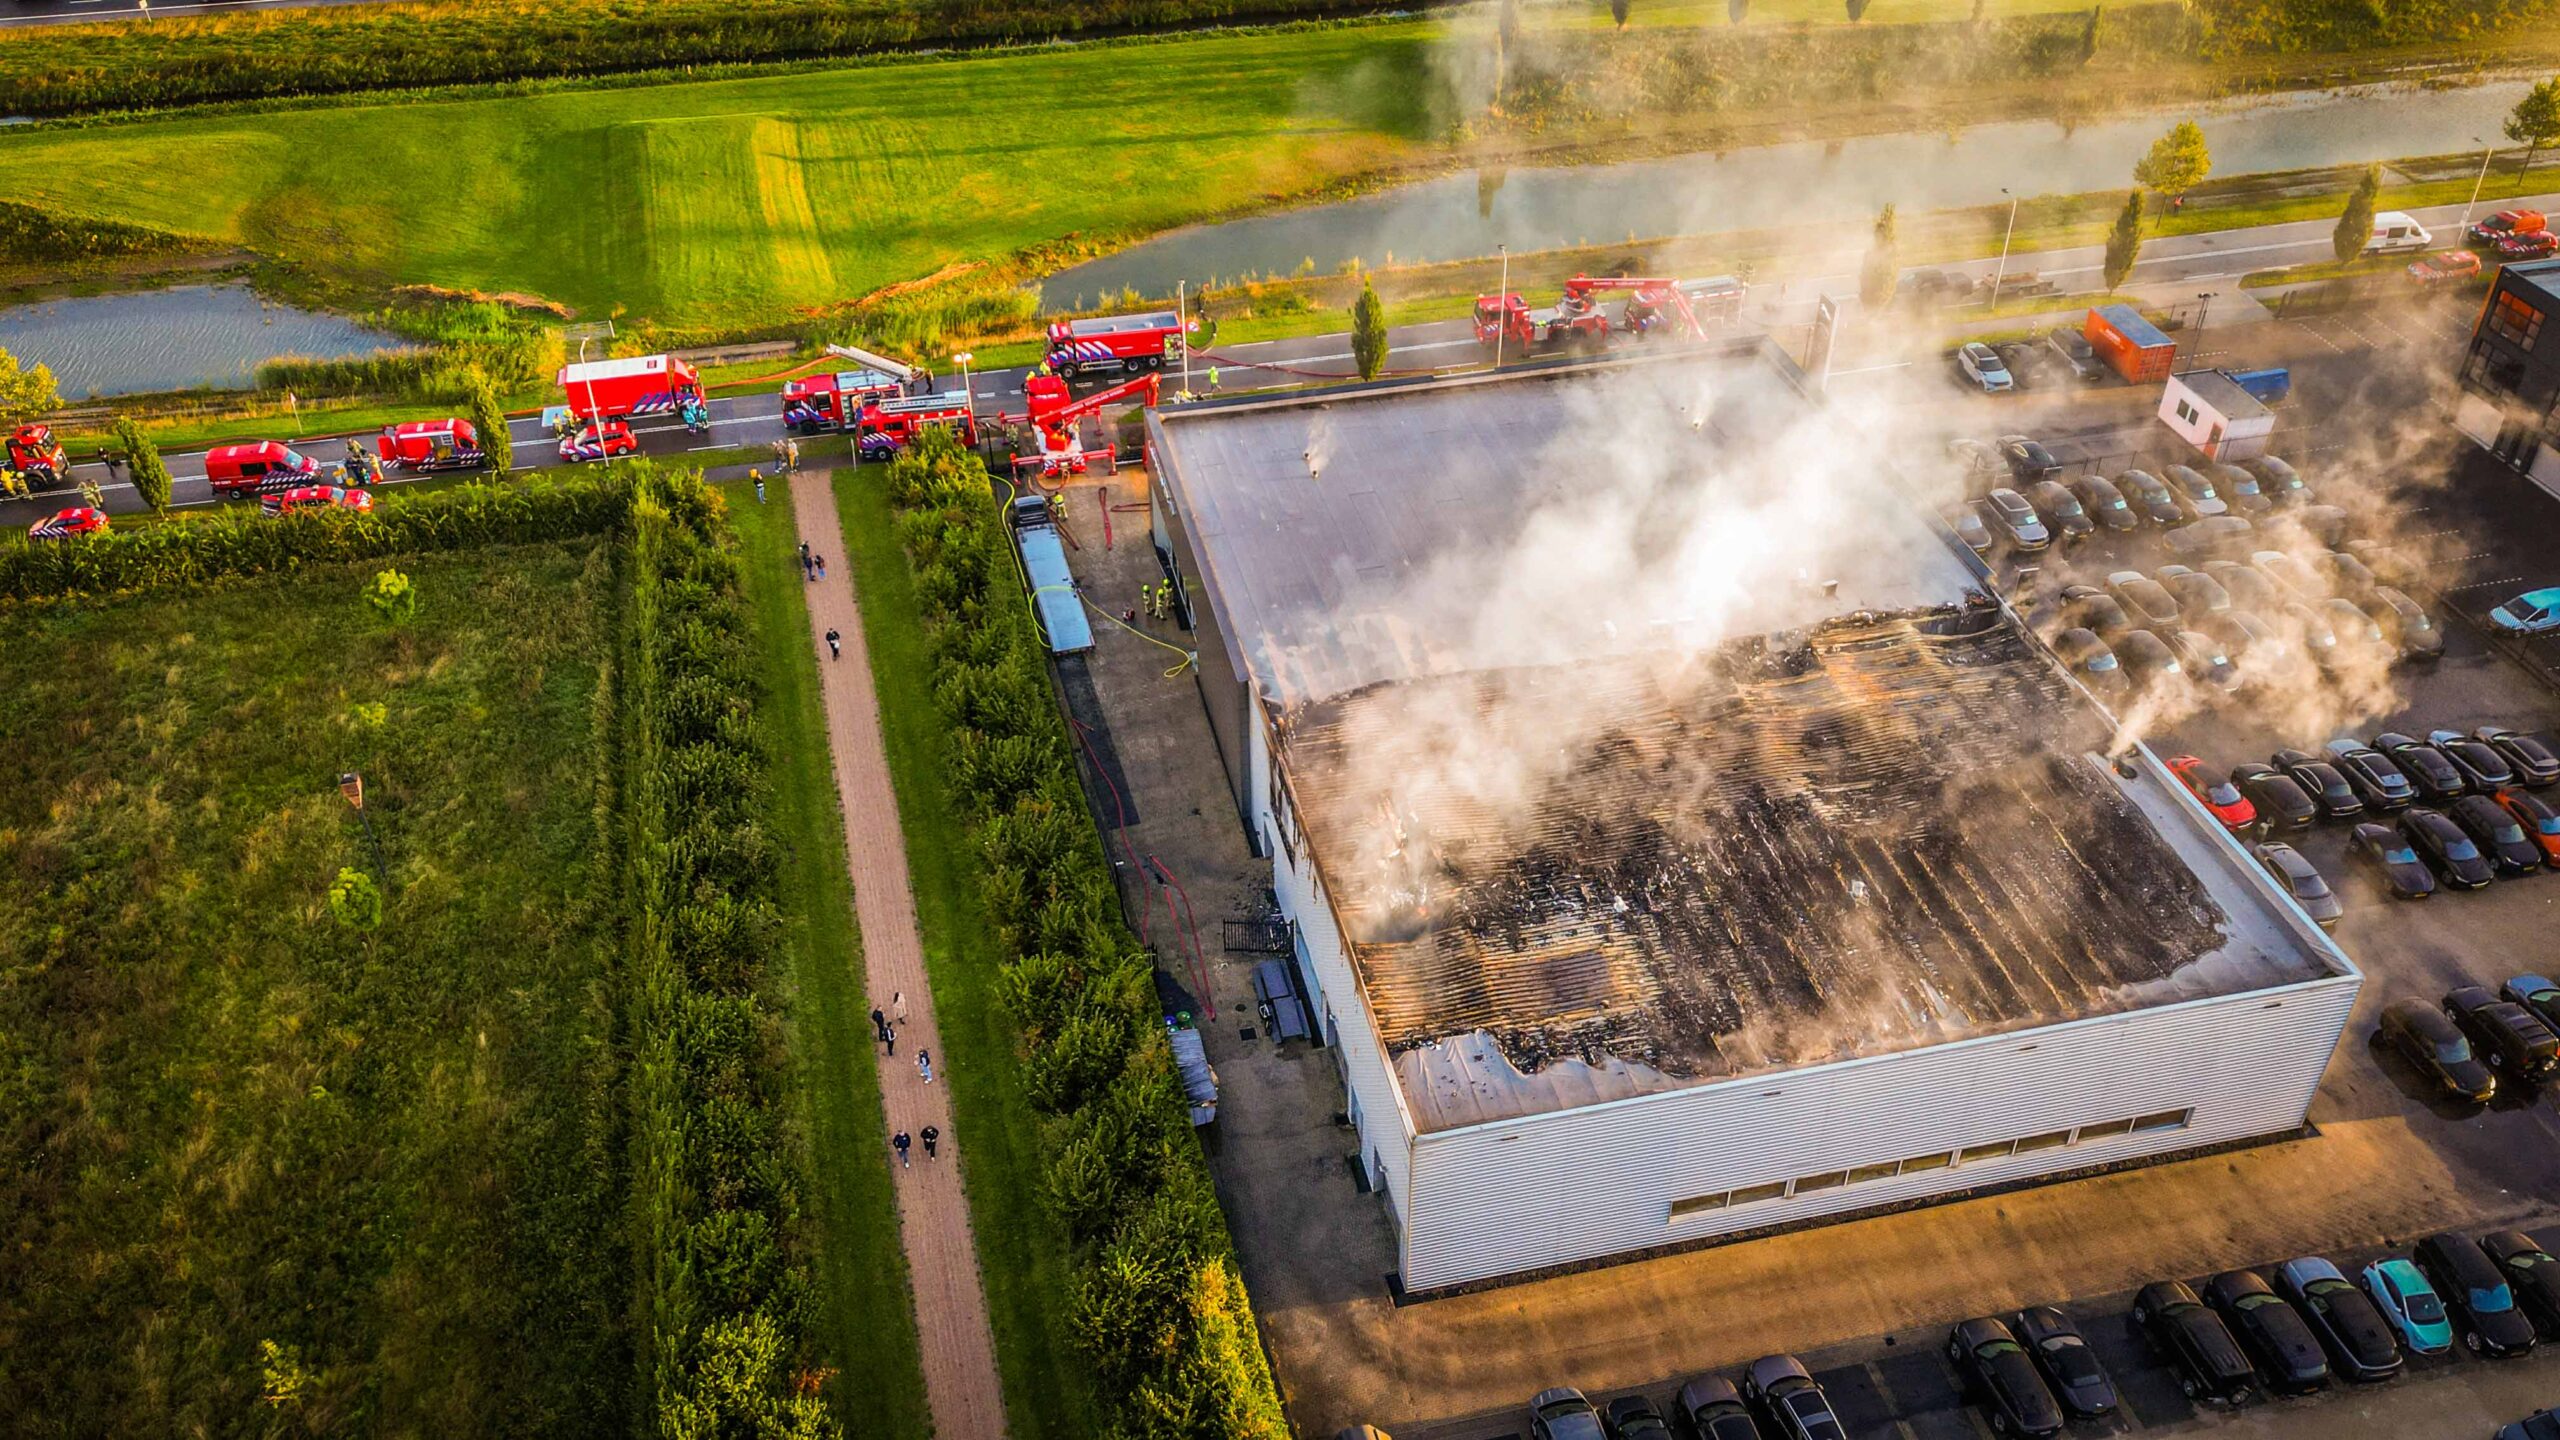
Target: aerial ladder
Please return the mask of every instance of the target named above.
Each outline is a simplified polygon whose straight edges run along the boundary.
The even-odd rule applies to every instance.
[[[1533,311],[1519,293],[1478,296],[1474,316],[1476,338],[1484,345],[1504,344],[1525,355],[1567,348],[1599,349],[1606,345],[1612,332],[1644,336],[1667,322],[1697,339],[1707,339],[1705,327],[1675,278],[1577,275],[1565,283],[1557,306]],[[1628,296],[1614,321],[1595,296],[1622,291]]]
[[[1087,473],[1089,459],[1096,457],[1113,464],[1117,449],[1109,443],[1092,452],[1081,448],[1078,432],[1083,419],[1134,399],[1150,407],[1158,402],[1161,376],[1151,371],[1079,398],[1072,397],[1067,381],[1055,375],[1031,375],[1025,382],[1027,414],[1001,416],[1008,424],[1027,423],[1033,434],[1036,450],[1013,458],[1016,471],[1036,467],[1043,478]]]

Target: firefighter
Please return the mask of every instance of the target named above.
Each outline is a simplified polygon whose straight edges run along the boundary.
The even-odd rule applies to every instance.
[[[1215,364],[1211,364],[1207,371],[1207,387],[1213,391],[1219,388],[1219,369]]]
[[[1167,618],[1170,614],[1171,594],[1170,579],[1159,581],[1156,588],[1155,605],[1155,616],[1160,620]]]
[[[1049,502],[1053,520],[1062,526],[1065,519],[1064,513],[1065,503],[1063,495],[1063,487],[1049,495]]]

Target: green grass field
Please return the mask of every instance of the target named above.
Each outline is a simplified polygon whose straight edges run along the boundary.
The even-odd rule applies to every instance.
[[[597,694],[611,572],[600,541],[408,558],[422,602],[415,622],[395,633],[376,623],[358,593],[374,567],[327,567],[205,593],[9,613],[0,680],[0,1095],[0,1408],[12,1430],[56,1434],[628,1435],[634,1375],[622,1324],[631,1302],[605,879],[594,872]],[[334,783],[358,768],[391,881],[381,929],[360,934],[333,919],[326,892],[341,866],[371,866],[366,839]]]

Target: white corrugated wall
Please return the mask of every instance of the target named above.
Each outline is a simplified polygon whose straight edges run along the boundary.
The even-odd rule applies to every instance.
[[[1707,1086],[1423,1136],[1416,1143],[1404,1241],[1404,1285],[1423,1290],[2151,1154],[2276,1133],[2302,1123],[2361,984],[2352,974],[2266,991],[2134,1012],[2039,1030]],[[1672,1202],[1739,1188],[2192,1106],[2185,1129],[2127,1135],[1669,1219]]]

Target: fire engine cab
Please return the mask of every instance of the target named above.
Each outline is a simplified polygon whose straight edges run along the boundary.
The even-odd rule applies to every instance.
[[[841,431],[857,419],[868,402],[899,397],[905,392],[901,379],[881,370],[867,368],[785,382],[781,392],[782,419],[787,428],[802,432]]]
[[[964,446],[977,445],[977,428],[965,394],[961,392],[938,392],[928,395],[873,401],[863,407],[856,429],[855,450],[858,459],[867,461],[888,460],[908,446],[927,428],[950,427]]]
[[[384,428],[375,445],[382,461],[389,467],[417,471],[479,468],[488,463],[473,425],[457,417],[439,420],[405,422]]]
[[[9,435],[6,444],[7,467],[26,485],[52,485],[66,482],[70,477],[70,466],[64,447],[57,442],[48,425],[31,424],[19,428]]]
[[[1185,326],[1177,312],[1152,312],[1144,314],[1098,317],[1055,322],[1049,327],[1046,362],[1052,371],[1071,380],[1091,371],[1136,373],[1160,371],[1169,357],[1179,358]]]
[[[703,393],[698,374],[690,364],[674,356],[662,354],[564,365],[556,376],[572,413],[580,419],[623,417],[675,413],[688,398],[700,402]]]

